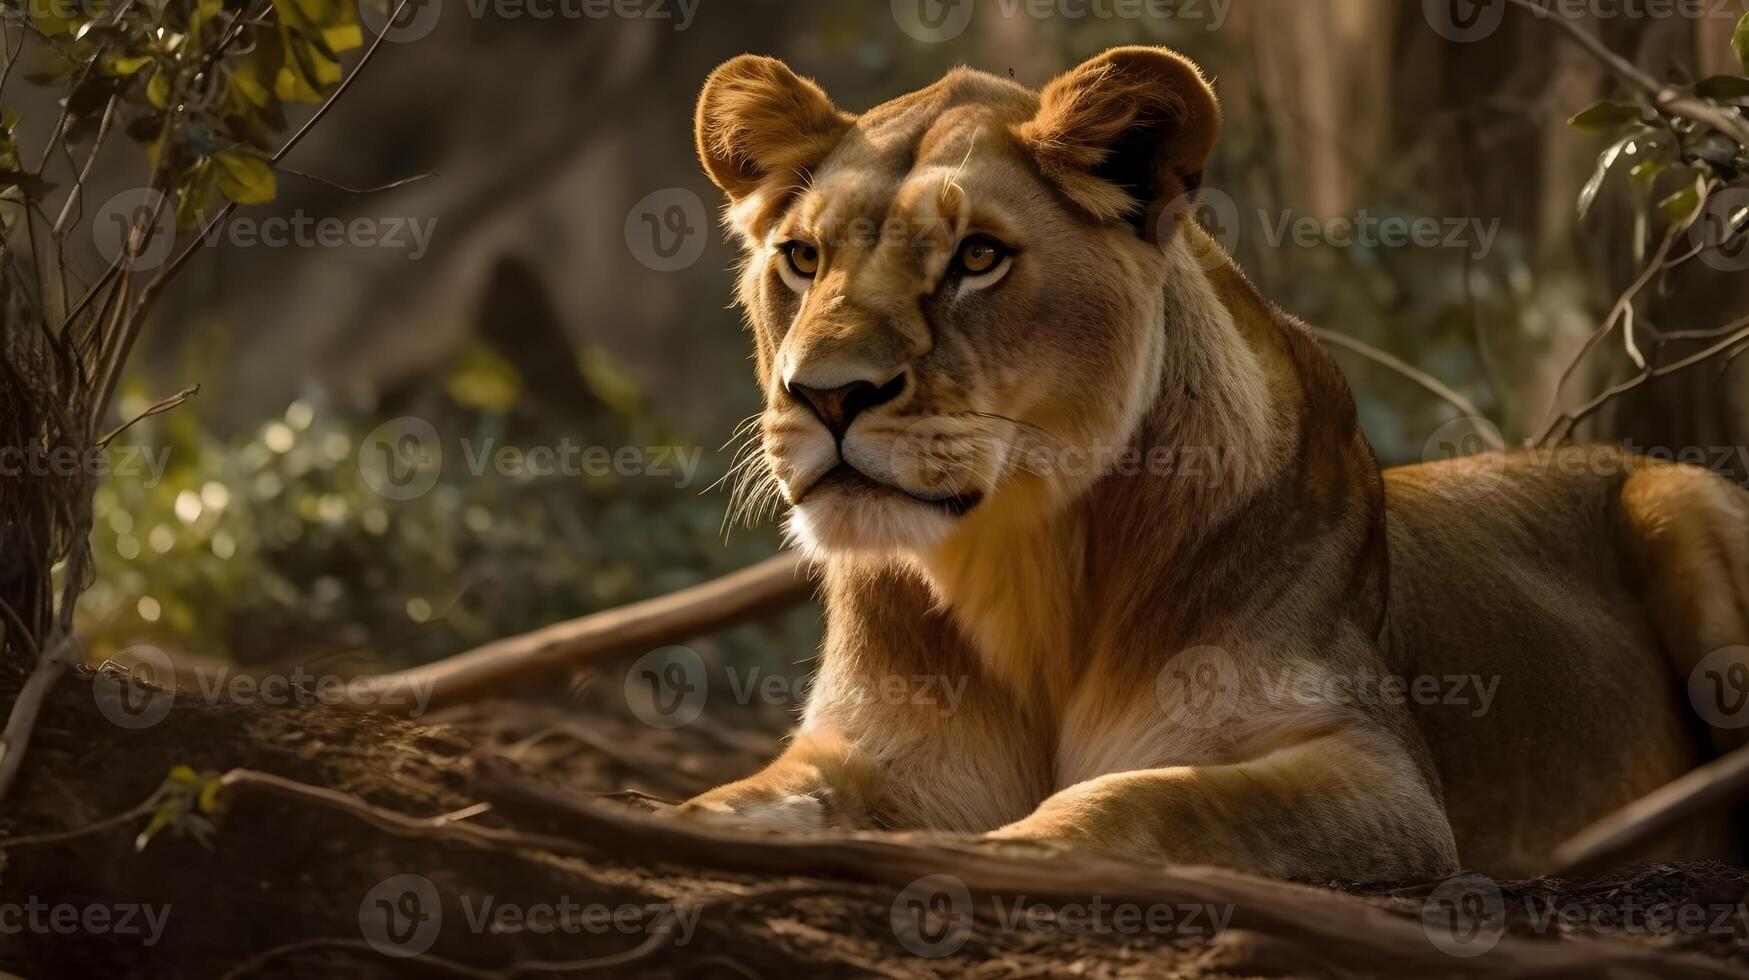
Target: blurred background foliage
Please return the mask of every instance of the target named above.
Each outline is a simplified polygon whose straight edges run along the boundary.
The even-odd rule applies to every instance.
[[[758,403],[738,312],[728,309],[735,252],[711,223],[719,199],[694,162],[690,114],[699,83],[716,63],[747,50],[781,56],[857,112],[968,64],[1033,86],[1114,43],[1168,43],[1202,62],[1224,101],[1227,129],[1206,182],[1237,205],[1236,257],[1266,293],[1295,315],[1386,349],[1462,391],[1516,442],[1540,429],[1561,371],[1639,268],[1648,192],[1624,172],[1609,172],[1583,221],[1574,203],[1596,169],[1601,137],[1565,124],[1583,106],[1625,94],[1594,60],[1535,19],[1510,13],[1488,38],[1458,44],[1431,27],[1422,4],[1393,0],[1186,0],[1167,18],[1032,17],[1028,5],[978,1],[968,29],[945,43],[923,43],[901,30],[890,0],[801,5],[773,0],[705,1],[684,31],[675,16],[536,18],[450,0],[424,35],[388,44],[358,85],[286,163],[273,201],[247,215],[435,222],[431,248],[417,256],[402,246],[205,248],[167,294],[126,383],[122,417],[185,385],[202,384],[198,397],[129,431],[125,440],[172,450],[163,482],[114,477],[100,494],[96,545],[101,576],[85,610],[95,656],[137,641],[247,662],[344,653],[383,663],[414,663],[558,619],[668,590],[746,563],[778,546],[770,526],[721,535],[726,493],[699,493],[728,467],[721,445]],[[408,415],[430,420],[446,444],[491,436],[513,444],[679,445],[704,451],[703,477],[686,487],[649,477],[513,479],[447,465],[433,491],[408,502],[383,499],[362,482],[356,448],[379,423]],[[1644,389],[1593,420],[1581,435],[1653,446],[1743,446],[1749,408],[1743,361]],[[1730,44],[1742,0],[1696,17],[1587,19],[1583,27],[1657,77],[1694,79],[1740,70]],[[1382,460],[1416,462],[1452,409],[1395,373],[1339,352]],[[1283,217],[1321,222],[1364,215],[1499,223],[1485,252],[1472,233],[1458,248],[1273,243],[1269,232]],[[1749,309],[1749,278],[1693,267],[1644,299],[1645,323],[1709,329]],[[640,262],[627,216],[651,193],[694,194],[702,257],[675,271]],[[721,640],[726,655],[789,668],[811,655],[817,611]],[[1567,403],[1634,370],[1619,350],[1600,351],[1571,382]],[[45,90],[7,89],[23,111],[21,143],[54,112]],[[93,201],[139,183],[138,168],[100,171]],[[422,174],[437,175],[377,193],[356,192]]]

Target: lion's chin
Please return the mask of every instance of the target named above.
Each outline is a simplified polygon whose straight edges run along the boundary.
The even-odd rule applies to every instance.
[[[811,488],[791,510],[784,529],[792,544],[811,557],[821,558],[839,554],[888,554],[929,549],[949,536],[965,512],[976,506],[977,497],[938,502],[925,501],[857,474],[840,475],[836,471]]]

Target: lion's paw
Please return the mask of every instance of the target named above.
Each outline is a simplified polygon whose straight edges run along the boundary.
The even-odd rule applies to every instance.
[[[707,795],[682,804],[675,812],[676,817],[719,825],[781,833],[819,833],[828,828],[828,810],[820,796],[809,794],[791,794],[780,796],[774,794],[766,797],[745,797],[738,799],[714,799]]]

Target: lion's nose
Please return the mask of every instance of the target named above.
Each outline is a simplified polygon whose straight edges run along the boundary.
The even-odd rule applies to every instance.
[[[841,440],[856,417],[865,410],[890,402],[902,393],[906,384],[906,373],[901,373],[880,386],[867,381],[856,381],[849,384],[828,389],[818,389],[796,383],[789,384],[790,393],[813,410],[836,439]]]

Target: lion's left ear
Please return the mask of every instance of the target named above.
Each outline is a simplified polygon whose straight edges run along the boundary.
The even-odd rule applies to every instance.
[[[1155,213],[1157,206],[1197,188],[1219,132],[1222,117],[1214,94],[1195,64],[1173,51],[1161,47],[1131,46],[1111,49],[1055,79],[1044,88],[1037,116],[1017,128],[1015,133],[1032,152],[1045,176],[1097,220],[1143,219]]]

